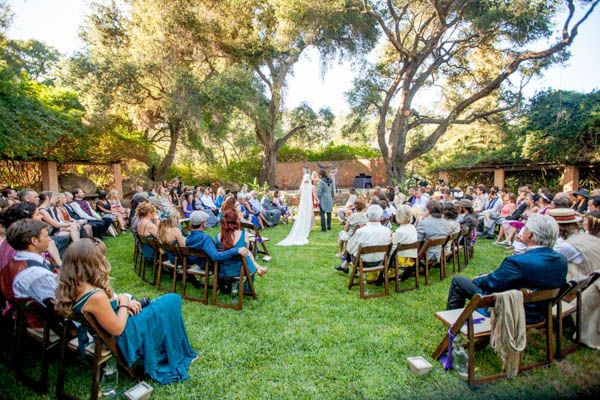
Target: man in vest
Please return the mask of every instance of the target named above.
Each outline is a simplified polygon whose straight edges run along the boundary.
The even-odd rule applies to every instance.
[[[69,213],[74,212],[76,220],[78,219],[85,219],[92,228],[94,237],[102,238],[112,223],[112,218],[101,218],[94,213],[85,199],[84,201],[85,193],[80,189],[75,189],[72,194],[67,192],[65,193],[66,199],[65,207]]]
[[[0,273],[0,290],[5,298],[10,302],[32,299],[42,304],[47,299],[55,299],[54,291],[58,287],[56,276],[51,265],[40,255],[46,251],[51,240],[47,229],[48,225],[40,221],[25,219],[13,223],[6,232],[6,241],[17,251],[14,257]],[[28,318],[31,326],[35,328],[40,327],[41,323]]]

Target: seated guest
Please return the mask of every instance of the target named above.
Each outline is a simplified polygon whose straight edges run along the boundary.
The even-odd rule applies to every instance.
[[[451,230],[450,235],[461,232],[461,226],[458,220],[458,211],[456,207],[453,203],[449,202],[445,202],[443,205],[443,218],[449,223]],[[448,242],[445,248],[447,254],[452,251],[452,242]]]
[[[38,194],[35,190],[31,189],[23,189],[19,194],[19,201],[22,202],[30,202],[36,205],[37,207],[39,204],[39,198]]]
[[[550,209],[552,208],[553,195],[551,193],[544,189],[540,189],[539,192],[539,197],[538,202],[539,210],[538,212],[543,215]]]
[[[359,247],[375,246],[386,245],[390,243],[391,235],[391,230],[380,223],[383,212],[382,208],[378,205],[370,205],[366,214],[368,221],[363,228],[357,229],[346,245],[346,251],[353,263],[357,262],[356,258],[358,254]],[[379,266],[385,257],[385,253],[372,253],[362,256],[363,264],[366,267]],[[348,274],[349,270],[347,265],[343,264],[335,268]]]
[[[518,190],[519,197],[516,201],[516,207],[509,215],[505,216],[502,222],[498,237],[493,243],[496,244],[501,244],[501,240],[505,235],[508,240],[508,232],[510,229],[510,222],[520,220],[523,214],[527,208],[527,204],[526,200],[527,192],[525,187],[520,187]],[[503,207],[503,213],[507,206],[506,203]]]
[[[600,209],[589,213],[584,216],[585,220],[584,221],[584,229],[591,235],[598,237],[600,237]]]
[[[76,223],[79,227],[80,237],[93,237],[92,227],[88,224],[87,224],[86,220],[80,219],[76,219],[71,217],[71,213],[65,208],[66,197],[63,193],[59,193],[55,195],[57,196],[56,201],[54,208],[57,212],[55,212],[59,217],[59,221],[63,221],[69,223]]]
[[[224,211],[229,210],[227,209],[237,210],[236,206],[236,202],[235,198],[231,195],[227,195],[221,205],[218,217],[221,222]]]
[[[422,211],[425,211],[430,198],[429,194],[427,192],[426,188],[422,187],[419,187],[415,192],[414,197],[415,195],[415,200],[412,206],[413,207],[418,208],[416,207],[421,208]]]
[[[248,249],[249,243],[249,239],[246,234],[246,231],[241,229],[236,211],[231,209],[224,212],[220,233],[216,237],[216,248],[220,251],[238,248],[244,248]],[[238,259],[230,259],[232,258],[218,262],[219,269],[218,276],[228,278],[239,277],[241,272],[242,261]],[[267,268],[257,264],[251,253],[246,257],[249,273],[252,274],[256,271],[262,278],[268,272]]]
[[[185,218],[189,218],[192,212],[194,211],[193,202],[194,197],[192,192],[185,192],[183,195],[182,204],[182,208]]]
[[[141,195],[134,195],[131,201],[130,215],[129,219],[130,223],[130,228],[132,232],[136,232],[137,234],[137,226],[139,222],[139,219],[136,214],[137,208],[141,203],[147,202],[147,198]]]
[[[192,192],[193,196],[192,205],[194,210],[204,210],[205,208],[201,200],[202,192],[201,190],[195,190]]]
[[[158,234],[158,238],[159,242],[164,243],[171,244],[175,246],[186,246],[186,240],[179,226],[179,213],[173,209],[169,209],[160,213],[159,217]],[[171,263],[175,263],[175,255],[168,251],[166,253],[168,259]]]
[[[35,204],[28,202],[20,202],[9,207],[0,213],[0,221],[5,231],[15,222],[21,220],[31,220],[42,221],[41,215]],[[13,258],[16,252],[10,245],[8,241],[4,239],[0,246],[0,271]],[[60,267],[62,264],[60,253],[57,243],[55,241],[51,240],[48,246],[47,252],[42,254],[44,258],[52,261],[56,267]],[[58,243],[62,245],[69,244],[65,241],[64,243]],[[62,238],[67,240],[69,238]]]
[[[508,226],[509,228],[506,232],[506,240],[503,244],[510,245],[513,241],[513,239],[517,233],[521,231],[524,226],[526,220],[528,216],[539,212],[539,207],[537,206],[538,200],[538,195],[531,193],[527,193],[525,200],[525,208],[521,215],[519,215],[517,219],[508,221]]]
[[[292,217],[290,208],[285,206],[281,197],[280,194],[279,190],[275,190],[274,194],[273,195],[273,201],[274,205],[278,208],[281,214],[281,216],[283,220],[283,224],[287,224],[288,220],[288,218]]]
[[[223,187],[218,187],[217,191],[217,195],[214,203],[217,209],[221,209],[220,208],[222,204],[225,199],[226,195],[225,190]]]
[[[73,193],[65,192],[66,200],[65,206],[71,213],[70,209],[79,219],[85,219],[92,228],[94,236],[100,238],[104,236],[112,223],[113,219],[106,217],[107,218],[102,218],[96,215],[89,206],[88,202],[84,200],[85,194],[82,189],[75,189]]]
[[[111,218],[116,221],[122,234],[126,233],[125,227],[125,223],[122,216],[120,212],[112,209],[111,201],[107,197],[108,193],[104,190],[98,191],[98,198],[95,204],[97,212],[102,216]]]
[[[42,221],[49,225],[49,235],[54,236],[61,236],[69,238],[73,241],[79,240],[80,236],[79,227],[77,224],[64,222],[57,219],[62,217],[60,215],[54,208],[57,198],[55,197],[53,192],[45,191],[39,194],[40,202],[38,209],[42,218]]]
[[[47,250],[51,240],[48,234],[47,226],[44,222],[28,219],[22,219],[12,224],[6,231],[7,242],[17,252],[0,273],[0,290],[4,298],[11,302],[21,299],[32,299],[41,304],[47,299],[54,299],[54,292],[57,287],[56,276],[52,267],[41,255]],[[28,317],[28,321],[31,327],[36,328],[43,327],[43,323],[32,317]]]
[[[393,217],[395,213],[393,213],[389,210],[389,206],[387,201],[382,199],[379,203],[380,207],[382,208],[383,212],[381,220],[383,225],[391,229],[392,225],[391,220]]]
[[[4,189],[3,188],[2,195],[3,199],[5,199],[5,203],[4,207],[5,209],[19,202],[18,198],[18,194],[17,191],[9,187],[8,187]]]
[[[393,201],[395,209],[397,210],[399,206],[404,204],[406,200],[406,196],[401,191],[400,187],[396,186],[394,188],[394,192]]]
[[[174,207],[178,207],[180,204],[179,195],[176,187],[172,187],[169,191],[168,197],[170,204]]]
[[[474,197],[473,202],[473,209],[476,214],[477,214],[484,210],[485,208],[486,202],[488,201],[488,197],[486,195],[486,187],[483,185],[478,185],[475,191],[476,196]]]
[[[346,219],[352,212],[354,208],[354,205],[357,199],[355,187],[354,189],[353,187],[349,189],[349,196],[346,202],[344,207],[338,208],[337,213],[338,217],[343,225],[346,223]]]
[[[529,217],[525,226],[522,239],[527,248],[523,254],[507,257],[495,271],[489,274],[478,277],[472,280],[463,276],[453,277],[449,292],[447,306],[448,310],[465,307],[465,300],[478,293],[485,295],[515,289],[524,288],[534,290],[561,288],[566,284],[567,266],[566,258],[552,249],[557,238],[559,229],[555,220],[548,216],[534,214]],[[540,302],[525,305],[526,319],[528,324],[536,323],[544,320],[546,309],[546,304]]]
[[[398,208],[395,216],[396,222],[400,225],[396,231],[392,234],[392,248],[390,254],[400,245],[407,244],[411,244],[417,242],[418,235],[415,227],[412,223],[412,212],[410,206],[402,204]],[[413,265],[412,258],[416,258],[418,254],[418,249],[401,250],[396,254],[397,258],[396,262],[398,262],[401,267],[405,268]],[[401,280],[406,280],[414,273],[414,269],[408,269],[401,275]]]
[[[267,220],[274,225],[278,224],[280,220],[281,216],[281,212],[277,206],[273,202],[271,198],[271,194],[269,190],[266,190],[261,203],[266,215]]]
[[[126,228],[130,211],[128,208],[123,207],[119,198],[119,192],[115,189],[109,191],[107,198],[110,202],[111,210],[118,212],[121,216],[121,217],[124,222],[123,228]]]
[[[492,189],[488,193],[488,199],[482,211],[478,215],[478,222],[479,220],[478,230],[482,232],[484,237],[488,239],[493,239],[496,222],[500,217],[501,210],[504,205],[502,199],[498,195],[496,191]]]
[[[141,360],[145,373],[158,382],[164,384],[182,381],[190,377],[187,372],[190,364],[198,358],[189,343],[181,310],[181,297],[176,294],[167,294],[151,301],[145,308],[128,294],[116,295],[109,283],[110,264],[105,256],[106,247],[99,241],[91,239],[84,239],[72,244],[65,254],[65,261],[58,278],[57,301],[56,310],[67,317],[72,313],[82,315],[85,311],[95,316],[99,325],[114,337],[129,367]]]
[[[338,239],[338,252],[335,256],[341,257],[345,250],[344,245],[353,235],[357,229],[365,225],[368,221],[368,220],[365,214],[365,203],[361,200],[357,200],[354,204],[354,212],[350,215],[345,224],[344,229],[339,232]]]
[[[249,199],[247,197],[247,201],[251,208],[256,214],[259,219],[266,225],[270,227],[274,225],[272,222],[267,219],[268,215],[262,206],[262,205],[258,199],[258,194],[255,190],[251,190]],[[264,224],[263,227],[264,229]]]
[[[217,251],[214,240],[208,234],[204,232],[209,217],[208,213],[201,211],[194,211],[190,217],[191,231],[186,240],[186,247],[193,248],[199,250],[204,251],[211,260],[216,261],[223,261],[231,258],[239,254],[243,256],[247,256],[250,254],[247,248],[240,247],[236,247],[223,251]],[[189,258],[190,263],[197,264],[201,269],[205,269],[205,260],[192,257]]]
[[[264,229],[264,225],[263,220],[258,212],[254,211],[248,202],[248,198],[249,194],[247,195],[241,192],[237,196],[241,209],[244,214],[244,219],[250,221],[257,228]]]
[[[592,212],[600,210],[600,196],[595,196],[591,198],[588,204],[588,212]]]
[[[458,210],[459,216],[458,214],[457,220],[461,225],[461,229],[467,229],[471,227],[476,228],[477,224],[477,218],[473,210],[473,203],[471,200],[464,198],[458,202]]]
[[[158,228],[155,222],[157,215],[157,211],[155,206],[148,202],[142,202],[136,209],[136,216],[138,217],[137,230],[138,236],[148,239],[158,239]],[[150,260],[154,259],[154,249],[149,245],[143,244],[141,252],[146,259]]]
[[[206,187],[203,192],[203,194],[201,198],[201,201],[204,207],[204,209],[210,210],[215,216],[218,215],[218,208],[214,202],[210,191],[210,187]]]
[[[550,209],[547,214],[555,219],[559,226],[559,235],[554,250],[563,255],[568,263],[567,280],[579,280],[587,278],[591,273],[597,270],[600,263],[600,238],[591,235],[583,230],[581,225],[582,217],[578,215],[575,210],[568,208]],[[593,288],[589,288],[583,292],[582,298],[581,323],[581,342],[592,348],[600,349],[600,332],[598,328],[600,324],[600,282],[596,281]]]
[[[577,212],[581,214],[587,213],[588,209],[588,201],[590,197],[590,195],[588,191],[584,189],[580,189],[579,191],[572,193],[577,196],[577,201],[573,204],[572,208]]]
[[[157,198],[160,202],[161,208],[162,209],[164,210],[169,208],[173,205],[172,204],[170,200],[168,188],[164,186],[160,186],[157,191]]]
[[[420,221],[416,227],[419,241],[424,241],[446,237],[451,233],[451,227],[447,220],[442,219],[443,213],[443,205],[439,201],[432,200],[427,203],[427,209],[426,216]],[[427,256],[430,261],[437,261],[441,259],[441,254],[442,246],[436,246],[428,248]]]

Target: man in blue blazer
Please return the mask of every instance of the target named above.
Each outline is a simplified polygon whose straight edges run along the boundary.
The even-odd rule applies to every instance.
[[[449,292],[447,304],[447,310],[465,307],[465,301],[478,293],[485,295],[515,289],[524,288],[534,290],[560,288],[566,284],[567,262],[564,256],[556,252],[552,248],[558,236],[558,225],[554,219],[545,215],[535,214],[528,217],[521,240],[527,247],[523,254],[507,257],[495,271],[489,274],[477,277],[472,280],[463,276],[453,278]],[[526,319],[528,324],[540,322],[545,319],[545,312],[546,302],[525,304]]]

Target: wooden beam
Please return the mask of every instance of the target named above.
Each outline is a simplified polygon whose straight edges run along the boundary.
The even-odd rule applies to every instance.
[[[505,173],[504,169],[495,169],[494,172],[494,185],[501,189],[504,189]]]
[[[118,195],[121,200],[122,200],[123,196],[123,189],[121,171],[121,167],[120,163],[115,163],[111,165],[113,165],[114,183],[114,189],[118,191]]]
[[[563,186],[563,192],[576,191],[579,189],[579,168],[574,165],[566,165],[564,170],[562,182]]]
[[[57,171],[57,161],[45,161],[41,163],[42,175],[42,189],[45,191],[59,192],[58,176]]]

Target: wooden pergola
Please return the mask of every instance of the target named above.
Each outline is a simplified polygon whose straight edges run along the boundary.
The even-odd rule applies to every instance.
[[[41,167],[42,175],[42,189],[48,191],[59,192],[60,188],[58,180],[58,168],[59,162],[53,160],[41,159],[27,160],[28,161],[39,162]],[[101,162],[95,162],[80,160],[69,161],[61,162],[60,164],[90,165],[107,166],[112,166],[113,172],[113,183],[114,187],[118,192],[121,199],[123,195],[123,189],[121,171],[121,161]]]
[[[505,176],[506,172],[523,171],[539,171],[548,169],[563,170],[563,180],[562,178],[563,191],[567,192],[572,191],[577,191],[579,188],[579,170],[582,168],[595,168],[599,163],[555,164],[557,163],[536,163],[494,164],[490,163],[488,164],[462,168],[438,169],[439,178],[443,179],[447,182],[449,181],[450,171],[455,172],[465,171],[472,172],[493,172],[494,176],[494,185],[504,189],[505,183]]]

